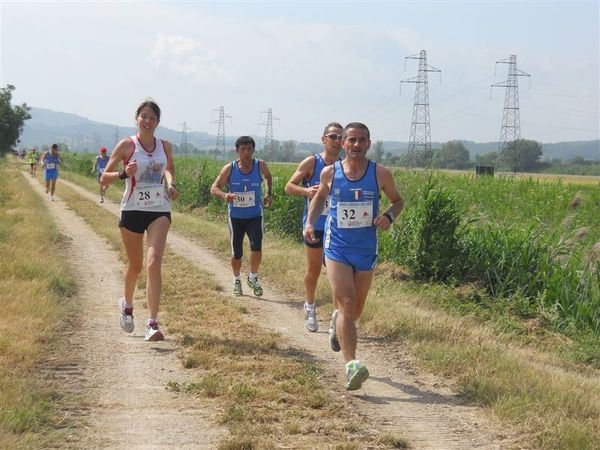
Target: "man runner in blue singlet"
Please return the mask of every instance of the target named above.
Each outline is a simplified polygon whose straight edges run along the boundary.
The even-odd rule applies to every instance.
[[[310,201],[316,194],[320,180],[320,176],[323,169],[340,159],[341,143],[343,126],[336,122],[331,122],[325,127],[321,140],[323,144],[323,151],[305,158],[300,164],[285,186],[285,194],[304,197],[305,204],[302,225],[305,226]],[[309,243],[304,239],[304,247],[307,265],[304,281],[306,299],[304,304],[305,326],[308,331],[315,332],[319,330],[319,325],[316,314],[315,293],[318,280],[320,275],[323,258],[323,232],[329,209],[326,205],[314,226],[316,236],[319,240],[315,243]],[[330,345],[335,352],[340,350],[334,327],[330,326]],[[334,297],[333,310],[336,315],[337,307]]]
[[[59,154],[58,145],[56,144],[52,144],[51,149],[43,154],[41,158],[44,170],[44,176],[46,187],[46,193],[50,193],[50,200],[54,202],[54,194],[59,171],[59,166],[63,159]]]
[[[315,224],[330,196],[330,211],[325,225],[324,250],[327,273],[333,296],[338,301],[339,313],[334,324],[346,365],[346,390],[358,390],[369,375],[367,367],[356,359],[357,335],[355,323],[362,313],[370,286],[377,261],[377,229],[387,230],[403,208],[403,200],[398,192],[391,171],[366,157],[370,145],[370,133],[365,124],[354,122],[344,127],[342,144],[346,155],[345,159],[323,169],[318,190],[311,202],[303,236],[310,243],[316,243]],[[379,209],[379,191],[384,192],[391,206],[382,213]]]
[[[107,149],[103,147],[100,150],[100,154],[95,157],[91,173],[96,175],[99,186],[100,203],[104,203],[104,198],[108,185],[103,184],[101,181],[101,176],[104,171],[109,160],[109,156],[107,154]]]
[[[248,236],[251,250],[250,261],[250,270],[247,281],[255,296],[263,296],[263,290],[258,279],[258,272],[262,258],[263,214],[262,181],[266,181],[267,193],[264,199],[264,207],[269,208],[272,202],[272,177],[265,161],[253,158],[255,147],[255,142],[251,136],[241,136],[236,140],[235,145],[238,158],[223,167],[211,187],[211,195],[221,199],[228,204],[229,225],[232,253],[231,265],[234,277],[234,295],[242,296],[242,285],[240,275],[242,265],[243,245],[244,234]],[[222,191],[227,184],[227,192]]]

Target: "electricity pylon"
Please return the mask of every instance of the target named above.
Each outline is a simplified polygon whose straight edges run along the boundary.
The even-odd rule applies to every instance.
[[[531,75],[518,69],[517,68],[517,55],[510,55],[510,57],[502,60],[496,61],[496,64],[508,64],[508,77],[505,81],[491,85],[491,87],[506,87],[502,122],[498,150],[495,165],[497,166],[506,160],[509,163],[513,172],[516,173],[520,167],[520,153],[516,142],[521,138],[519,100],[518,87],[518,77],[522,76],[531,77]]]
[[[407,158],[409,166],[413,167],[420,166],[429,167],[433,156],[431,145],[430,116],[429,109],[428,78],[427,72],[440,72],[442,71],[427,64],[426,50],[421,50],[419,54],[412,55],[405,58],[405,66],[407,59],[419,59],[418,73],[416,77],[409,78],[400,82],[403,83],[416,83],[414,105]]]
[[[187,133],[188,129],[185,121],[181,124],[182,126],[182,134],[181,139],[180,152],[185,155],[189,154],[188,153],[188,148]]]
[[[265,136],[264,149],[265,151],[271,148],[273,143],[273,120],[279,121],[279,118],[273,117],[272,112],[272,108],[268,108],[268,111],[261,111],[261,120],[263,114],[267,114],[265,122],[259,123],[257,127],[265,126]]]
[[[225,141],[225,118],[231,118],[231,116],[224,114],[224,107],[220,106],[219,108],[213,110],[213,112],[218,111],[219,113],[219,119],[210,123],[218,123],[216,147],[215,150],[218,156],[225,156],[226,152]]]

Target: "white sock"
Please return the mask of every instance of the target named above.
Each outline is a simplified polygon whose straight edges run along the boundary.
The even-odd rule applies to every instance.
[[[249,272],[249,277],[251,280],[255,280],[258,276],[258,273],[255,273]]]
[[[304,308],[307,310],[314,310],[316,307],[316,305],[313,301],[312,305],[305,301]]]
[[[234,275],[234,281],[239,281],[241,280],[240,275]]]

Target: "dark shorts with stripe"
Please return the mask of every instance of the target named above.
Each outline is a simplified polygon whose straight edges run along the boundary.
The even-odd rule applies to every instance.
[[[167,217],[170,223],[171,221],[171,212],[163,212],[143,211],[133,210],[131,211],[121,211],[121,217],[119,223],[119,228],[123,227],[132,232],[139,233],[143,233],[148,229],[149,225],[157,219],[163,216]]]
[[[244,235],[248,235],[251,251],[262,251],[263,225],[263,216],[258,216],[250,219],[229,218],[230,240],[231,240],[232,254],[234,259],[240,259],[243,255],[243,243]]]

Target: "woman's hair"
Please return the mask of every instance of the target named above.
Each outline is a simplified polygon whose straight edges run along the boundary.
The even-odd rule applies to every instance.
[[[152,110],[156,115],[158,120],[160,121],[160,118],[161,112],[160,108],[155,101],[151,99],[146,100],[140,104],[136,111],[135,117],[137,118],[141,112],[142,108],[148,107],[152,109]]]

